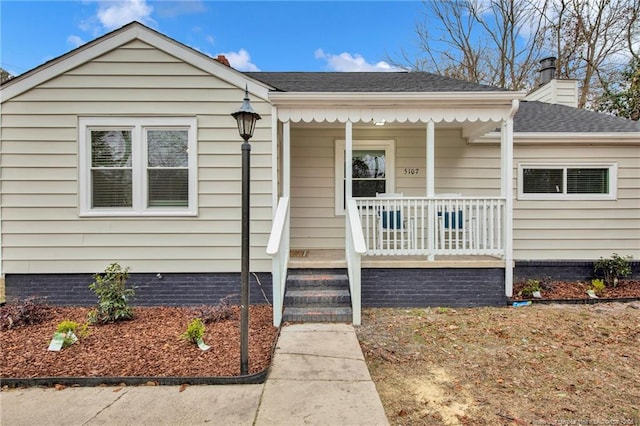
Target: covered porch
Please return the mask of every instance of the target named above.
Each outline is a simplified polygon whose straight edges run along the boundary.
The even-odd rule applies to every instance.
[[[483,94],[490,102],[481,102],[469,94],[463,100],[440,96],[437,102],[432,94],[421,94],[420,99],[395,94],[412,105],[403,109],[382,103],[382,99],[369,99],[372,108],[363,109],[354,95],[351,106],[329,107],[325,100],[312,106],[291,94],[273,93],[274,111],[273,147],[275,171],[274,188],[276,210],[267,252],[273,257],[274,323],[278,323],[288,268],[347,268],[353,307],[353,323],[359,325],[362,268],[504,268],[505,295],[510,296],[512,281],[512,240],[513,168],[512,159],[513,139],[512,120],[518,106],[518,94],[507,92]],[[501,134],[500,146],[490,148],[497,153],[495,185],[485,192],[481,187],[461,191],[452,178],[447,182],[446,169],[438,175],[437,142],[444,137],[463,141],[455,148],[461,152],[485,134],[498,129]],[[362,146],[382,152],[385,169],[383,183],[364,180],[354,168],[358,158],[367,153]],[[322,153],[313,142],[323,138],[336,146],[332,160],[336,165],[331,176],[324,176],[326,169],[321,169]],[[331,199],[319,188],[324,180],[330,183],[335,196]],[[373,127],[377,123],[393,124],[383,130]],[[422,147],[413,142],[422,134]],[[369,196],[363,196],[362,187],[369,187]],[[295,256],[299,251],[307,251],[304,257]],[[303,163],[297,169],[296,160]],[[306,182],[310,188],[300,188]]]

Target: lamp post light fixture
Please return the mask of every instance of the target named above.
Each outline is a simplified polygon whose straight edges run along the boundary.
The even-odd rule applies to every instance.
[[[241,335],[240,350],[241,354],[240,367],[241,375],[247,375],[249,370],[248,348],[249,336],[248,332],[249,324],[249,276],[250,254],[250,156],[251,146],[248,141],[253,135],[256,123],[261,117],[251,107],[248,94],[248,89],[246,86],[244,100],[239,110],[231,114],[234,119],[236,119],[239,133],[244,141],[241,147],[242,155],[242,212],[241,219],[242,223],[241,246],[241,318],[240,329]]]

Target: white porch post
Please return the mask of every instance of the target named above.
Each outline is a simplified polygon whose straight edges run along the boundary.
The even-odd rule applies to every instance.
[[[283,184],[282,191],[282,196],[289,197],[290,195],[290,172],[291,168],[290,147],[290,121],[283,122],[283,150],[282,155],[283,171],[282,180]]]
[[[513,293],[513,271],[514,267],[513,250],[513,117],[518,110],[519,104],[519,100],[512,100],[512,107],[506,120],[502,122],[501,131],[501,165],[502,171],[501,194],[505,199],[504,232],[505,270],[505,295],[510,298]]]
[[[433,121],[429,120],[427,123],[426,132],[426,194],[428,198],[433,198],[435,195],[435,126]],[[435,208],[433,201],[429,201],[428,206],[428,220],[427,229],[429,230],[427,236],[428,260],[432,262],[435,258],[434,252],[435,248],[436,227]]]
[[[349,120],[347,120],[345,128],[345,192],[345,200],[348,200],[352,198],[352,152],[353,148],[352,131],[352,122]]]
[[[272,157],[271,161],[272,175],[272,216],[275,216],[277,208],[280,193],[279,188],[278,169],[279,171],[279,144],[277,108],[278,107],[272,106],[272,116],[271,114],[272,121],[271,125],[272,151],[271,150]]]

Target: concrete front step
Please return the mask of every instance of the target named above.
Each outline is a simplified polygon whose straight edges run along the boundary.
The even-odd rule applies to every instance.
[[[284,303],[283,321],[296,322],[352,322],[351,301],[348,276],[343,270],[290,270],[287,279]]]
[[[285,298],[285,305],[294,307],[299,306],[319,305],[330,306],[350,306],[351,300],[349,290],[343,289],[331,289],[315,288],[293,290],[288,289]]]
[[[324,273],[318,274],[308,273],[299,273],[291,274],[291,272],[287,278],[287,288],[296,290],[300,288],[308,288],[317,287],[325,289],[340,289],[349,288],[349,283],[348,276],[344,274],[332,274]]]
[[[283,314],[283,321],[288,322],[334,322],[332,323],[343,322],[352,323],[352,309],[349,307],[285,307]]]

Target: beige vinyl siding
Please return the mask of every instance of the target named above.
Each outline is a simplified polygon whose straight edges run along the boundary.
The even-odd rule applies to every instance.
[[[516,259],[584,259],[589,260],[611,256],[613,252],[623,255],[631,255],[636,259],[640,257],[640,150],[638,146],[574,146],[546,144],[542,146],[518,146],[516,143],[514,165],[517,180],[517,163],[555,163],[565,165],[585,163],[617,163],[617,200],[580,201],[576,200],[515,200],[514,205],[514,255]]]
[[[2,215],[3,273],[96,273],[115,261],[131,267],[133,272],[236,272],[240,270],[241,164],[241,141],[234,121],[229,115],[241,105],[243,90],[139,41],[134,41],[38,86],[2,104]],[[196,117],[198,124],[198,217],[79,218],[78,118],[106,115],[156,117],[161,115]],[[251,95],[252,106],[262,116],[252,140],[252,180],[251,271],[270,271],[270,261],[265,251],[271,224],[271,106]]]
[[[344,140],[344,128],[321,129],[316,127],[297,126],[291,128],[291,247],[298,248],[344,249],[344,215],[335,215],[335,170],[334,145],[336,140]],[[500,195],[500,149],[495,146],[468,145],[462,137],[459,129],[440,129],[436,128],[436,192],[458,192],[467,196]],[[406,196],[424,197],[426,193],[426,129],[413,126],[384,129],[365,129],[354,127],[353,140],[395,140],[395,192],[401,192]],[[413,175],[404,173],[405,168],[418,168],[419,172]]]
[[[540,101],[548,103],[564,105],[572,107],[577,107],[578,97],[578,86],[576,80],[562,80],[554,79],[546,84],[538,88],[533,92],[526,96],[526,100],[536,101]]]

